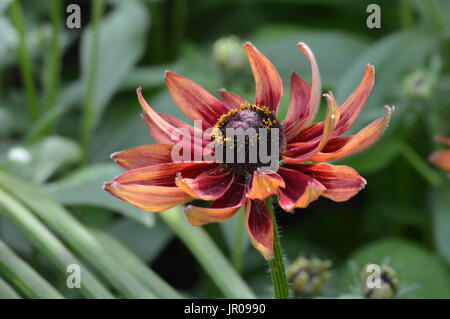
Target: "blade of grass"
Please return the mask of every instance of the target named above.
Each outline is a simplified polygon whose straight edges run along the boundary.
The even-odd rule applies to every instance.
[[[0,299],[21,299],[20,295],[14,290],[14,288],[9,285],[1,276],[0,278]]]
[[[26,41],[26,35],[24,18],[21,6],[19,0],[16,0],[11,3],[10,10],[12,21],[18,33],[19,37],[19,44],[18,49],[20,66],[21,74],[24,84],[26,93],[28,110],[31,115],[33,119],[37,119],[40,115],[40,108],[38,100],[36,88],[33,77],[32,65],[30,57],[28,51]]]
[[[98,56],[99,29],[100,19],[101,19],[104,7],[104,0],[98,0],[93,2],[92,22],[93,26],[93,32],[89,66],[89,71],[87,83],[82,124],[81,133],[81,140],[84,153],[83,162],[86,163],[88,158],[89,141],[91,136],[95,120],[94,118],[95,114],[94,95],[95,91],[96,75]]]
[[[61,60],[59,52],[59,39],[61,27],[61,17],[62,11],[61,0],[52,0],[51,11],[52,34],[49,53],[46,60],[44,75],[44,104],[47,110],[53,109],[55,105],[59,82]]]
[[[0,172],[0,187],[2,187],[22,202],[36,214],[46,225],[63,239],[72,248],[90,264],[123,295],[128,298],[155,298],[155,295],[147,289],[121,266],[118,262],[107,253],[104,248],[84,226],[77,220],[62,206],[50,198],[42,191],[38,187],[20,180],[3,172]]]
[[[162,279],[150,268],[145,264],[132,252],[122,243],[107,233],[97,229],[90,229],[91,232],[96,238],[105,248],[108,253],[114,258],[131,274],[142,283],[156,295],[160,298],[175,299],[183,298],[181,295]]]
[[[255,298],[254,294],[239,275],[235,271],[232,266],[213,242],[204,229],[190,225],[187,221],[182,211],[182,207],[174,207],[174,208],[158,214],[172,230],[184,243],[190,250],[217,286],[227,298]]]
[[[42,277],[28,264],[18,256],[0,239],[0,273],[4,277],[8,278],[24,295],[30,298],[49,299],[61,299],[64,297]]]
[[[66,271],[68,265],[73,264],[79,265],[82,270],[81,283],[80,291],[88,298],[96,298],[107,299],[115,297],[104,287],[102,283],[95,278],[82,264],[42,223],[26,208],[1,189],[0,190],[0,214],[4,215],[29,241],[34,247],[51,261],[65,278],[68,274]]]

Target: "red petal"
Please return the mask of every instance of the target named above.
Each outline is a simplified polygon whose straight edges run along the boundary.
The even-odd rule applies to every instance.
[[[295,130],[301,130],[305,123],[309,121],[310,116],[312,116],[312,111],[309,107],[309,102],[311,93],[311,89],[308,83],[301,78],[297,73],[293,72],[291,75],[290,90],[290,96],[286,118],[284,120],[282,124],[286,135],[288,139],[292,136],[294,136],[299,132],[295,132]],[[297,128],[293,131],[292,127]]]
[[[286,185],[285,189],[280,188],[278,192],[280,206],[286,211],[290,211],[295,208],[305,208],[313,201],[317,199],[326,189],[322,184],[313,178],[298,171],[281,167],[278,171],[279,174],[283,179]]]
[[[439,135],[435,137],[436,141],[446,144],[449,146],[450,146],[450,138],[440,135]]]
[[[247,194],[247,198],[263,200],[269,196],[277,193],[279,187],[285,188],[285,184],[281,176],[276,173],[266,174],[262,173],[258,170],[253,173],[252,183],[250,189]]]
[[[374,82],[374,67],[368,64],[366,66],[364,77],[359,85],[341,106],[341,118],[333,135],[338,136],[344,132],[352,125],[359,115],[365,104],[367,99],[371,92]]]
[[[120,165],[128,169],[134,169],[157,164],[166,163],[172,162],[171,153],[173,146],[172,144],[153,144],[151,145],[144,145],[128,149],[128,150],[112,154],[111,157]]]
[[[121,184],[133,184],[167,186],[175,186],[175,178],[177,173],[181,173],[188,178],[193,178],[199,175],[200,173],[218,166],[216,163],[196,162],[187,162],[183,163],[164,163],[130,170],[123,173],[112,180]]]
[[[155,140],[156,141],[161,144],[173,144],[181,142],[188,143],[185,147],[192,147],[198,151],[201,152],[202,147],[196,143],[194,143],[194,137],[198,136],[203,138],[203,131],[199,128],[195,128],[172,116],[156,112],[145,100],[142,95],[142,89],[138,87],[137,91],[139,102],[144,111],[143,117],[149,129],[150,133]],[[186,129],[192,138],[191,141],[186,141],[176,138],[172,140],[172,135],[176,129]],[[201,140],[198,144],[206,145],[209,142],[205,140]]]
[[[368,125],[355,135],[347,137],[340,137],[331,139],[322,151],[313,156],[308,160],[315,161],[326,161],[340,158],[359,151],[371,145],[381,134],[389,122],[393,111],[389,106],[385,106],[386,110],[385,115],[377,119]]]
[[[234,175],[230,173],[225,171],[221,171],[221,167],[217,167],[210,171],[204,173],[200,175],[195,178],[183,178],[181,173],[176,178],[176,185],[182,189],[187,193],[193,197],[198,199],[207,200],[215,200],[223,196],[230,187],[234,181]]]
[[[170,72],[166,72],[165,81],[166,79],[166,84],[175,102],[187,117],[193,120],[203,120],[207,122],[205,127],[209,127],[213,125],[221,115],[228,112],[227,108],[223,105],[224,104],[199,85],[192,81],[177,74]]]
[[[146,211],[153,212],[157,212],[162,211],[191,200],[191,197],[178,187],[157,186],[149,185],[126,184],[122,184],[112,181],[104,184],[104,189],[116,197]]]
[[[429,161],[438,167],[445,170],[450,171],[450,150],[439,150],[432,153],[429,158]]]
[[[246,224],[248,233],[252,243],[255,248],[259,250],[266,260],[271,260],[273,257],[273,225],[271,216],[269,210],[267,206],[263,201],[255,200],[248,200],[246,206]]]
[[[193,226],[198,226],[212,222],[225,220],[233,216],[245,202],[245,187],[244,180],[239,180],[231,186],[225,194],[220,198],[213,202],[211,206],[207,208],[189,205],[185,209],[185,213],[188,220]]]
[[[321,80],[319,71],[317,63],[314,55],[309,47],[304,43],[300,42],[297,46],[307,57],[309,59],[311,66],[312,77],[311,86],[311,93],[308,106],[308,112],[309,116],[307,120],[306,119],[306,124],[309,124],[316,114],[318,110],[320,104],[321,90]]]
[[[242,104],[248,104],[248,102],[243,98],[236,94],[230,92],[224,89],[220,89],[219,91],[223,102],[225,106],[229,109],[235,109],[240,108],[241,103]]]
[[[276,113],[278,105],[283,94],[283,86],[282,81],[276,69],[270,61],[250,43],[248,41],[244,46],[247,53],[250,65],[254,76],[256,88],[255,104],[267,107]]]
[[[288,150],[283,156],[289,157],[288,161],[303,161],[307,160],[319,152],[327,145],[329,138],[334,130],[338,122],[340,117],[339,108],[331,92],[328,94],[324,94],[327,100],[328,104],[328,112],[325,121],[324,121],[321,139],[316,141],[312,142],[293,144],[287,144]]]
[[[318,164],[290,164],[286,165],[286,168],[297,170],[319,181],[326,189],[322,195],[334,201],[340,202],[348,200],[360,191],[366,185],[366,181],[352,168],[344,165],[333,165],[326,163],[322,163]]]

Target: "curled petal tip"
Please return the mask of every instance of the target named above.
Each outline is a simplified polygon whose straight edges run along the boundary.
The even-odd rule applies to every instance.
[[[137,95],[141,95],[142,89],[142,88],[140,85],[136,90]]]
[[[113,183],[117,183],[113,181],[108,181],[110,182],[104,182],[102,186],[102,189],[106,191],[110,191],[111,187]]]
[[[219,91],[220,92],[226,92],[228,91],[224,88],[220,88]]]
[[[110,157],[112,160],[116,160],[117,156],[122,152],[120,151],[116,152],[115,152],[110,155]]]
[[[254,46],[250,41],[246,41],[243,46],[244,48],[249,47],[254,47]]]
[[[171,72],[172,71],[166,69],[164,72],[164,78],[165,80],[168,76],[175,75],[175,73]]]

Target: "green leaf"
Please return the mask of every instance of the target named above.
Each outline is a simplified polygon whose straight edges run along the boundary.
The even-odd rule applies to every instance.
[[[292,71],[296,71],[303,78],[309,81],[311,77],[310,65],[307,59],[304,55],[296,46],[299,41],[305,42],[311,48],[315,55],[319,66],[322,80],[325,86],[332,86],[336,85],[341,77],[353,63],[355,55],[362,53],[368,47],[369,42],[365,39],[346,32],[327,30],[308,30],[303,28],[297,27],[278,25],[280,26],[267,26],[258,30],[251,38],[257,48],[267,56],[276,67],[283,79],[285,84],[289,84],[289,77]],[[364,63],[360,68],[364,70]],[[287,93],[285,99],[289,97]]]
[[[94,106],[94,126],[98,122],[107,104],[122,82],[134,67],[143,53],[145,48],[146,33],[148,28],[150,19],[148,15],[145,7],[142,3],[135,1],[128,1],[122,5],[118,6],[106,17],[101,21],[98,40],[98,59],[95,70],[90,70],[90,58],[93,32],[90,26],[86,28],[81,39],[81,46],[80,51],[82,79],[85,88],[88,82],[88,74],[95,71],[95,91],[93,104]]]
[[[239,275],[236,272],[208,235],[202,228],[193,226],[188,223],[182,211],[182,207],[175,207],[164,212],[158,214],[172,230],[184,243],[190,250],[222,292],[226,298],[255,298],[254,294]]]
[[[334,164],[341,164],[351,166],[359,172],[365,174],[372,174],[381,170],[391,163],[397,156],[402,146],[402,142],[394,138],[386,138],[382,135],[377,142],[368,148],[356,154],[337,160]]]
[[[243,206],[235,217],[227,220],[220,223],[221,228],[230,251],[234,267],[236,271],[240,272],[242,265],[242,259],[245,255],[245,253],[249,246],[250,242],[246,233],[245,224],[245,214]]]
[[[401,84],[403,80],[409,73],[414,71],[425,62],[426,58],[434,51],[439,43],[436,35],[424,32],[420,30],[408,30],[394,33],[382,38],[373,44],[360,54],[352,54],[352,65],[346,71],[341,73],[336,90],[336,100],[340,105],[349,96],[358,85],[362,78],[366,64],[369,63],[375,67],[375,83],[371,94],[363,111],[353,127],[352,132],[366,125],[370,122],[384,113],[383,104],[391,105],[396,104],[396,110],[391,121],[391,125],[398,122],[404,118],[399,114],[407,111],[412,112],[411,108],[407,105],[403,104],[399,99],[401,94]]]
[[[42,255],[46,256],[49,260],[58,270],[65,279],[68,274],[66,270],[68,265],[73,264],[79,265],[82,271],[80,291],[88,298],[113,298],[113,296],[93,274],[84,266],[80,260],[73,255],[71,251],[42,224],[28,209],[18,202],[7,193],[0,189],[0,214],[4,215],[10,222],[14,224],[17,228]]]
[[[121,219],[116,221],[108,228],[108,232],[114,236],[118,240],[122,242],[134,252],[137,256],[148,264],[150,264],[165,248],[173,238],[173,233],[159,220],[157,218],[154,226],[150,228],[131,219]],[[150,241],[151,245],[148,244]]]
[[[0,278],[0,299],[21,299],[20,295],[1,277]]]
[[[62,206],[48,197],[45,193],[35,186],[19,180],[0,171],[0,186],[7,190],[21,201],[28,207],[51,229],[62,238],[81,256],[87,261],[107,280],[121,293],[128,298],[155,298],[154,294],[145,288],[143,284],[134,279],[119,263],[106,252],[104,248],[83,225],[79,222]]]
[[[432,209],[433,229],[433,233],[435,245],[438,252],[450,266],[450,245],[449,247],[450,239],[450,189],[448,188],[446,189],[434,189],[431,193],[431,205]]]
[[[105,248],[108,253],[119,262],[122,266],[140,282],[146,286],[150,290],[159,298],[177,299],[182,298],[173,288],[162,279],[145,264],[132,252],[120,242],[107,233],[96,229],[91,229],[91,231],[96,238]]]
[[[24,295],[30,298],[49,299],[60,299],[64,297],[43,278],[29,265],[18,256],[0,239],[0,273],[4,277],[8,278]]]
[[[358,287],[360,278],[360,273],[366,264],[371,263],[381,265],[386,264],[394,268],[398,275],[400,282],[400,292],[404,291],[404,297],[409,298],[450,298],[450,276],[444,264],[440,258],[433,253],[426,250],[416,245],[401,239],[385,239],[367,245],[357,250],[349,259],[350,264],[341,271],[341,283],[344,291],[349,291],[349,288],[354,288]]]
[[[69,139],[58,136],[49,136],[38,142],[26,147],[18,146],[12,147],[9,152],[4,164],[2,166],[15,175],[25,179],[28,179],[36,183],[43,183],[59,169],[64,166],[77,162],[81,157],[81,151],[79,145],[75,142]]]
[[[152,227],[154,224],[154,216],[150,213],[140,210],[135,207],[116,198],[105,192],[102,188],[103,183],[110,180],[124,171],[116,164],[110,164],[97,164],[74,171],[70,174],[62,179],[49,184],[45,185],[43,189],[61,204],[68,205],[83,205],[106,208],[120,213],[127,217],[132,219],[142,224],[147,227]]]

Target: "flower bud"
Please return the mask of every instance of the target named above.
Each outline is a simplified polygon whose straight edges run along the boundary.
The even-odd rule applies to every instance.
[[[213,56],[217,64],[218,64],[225,69],[231,70],[235,70],[239,69],[244,65],[245,59],[245,55],[241,45],[241,41],[235,36],[229,36],[227,37],[223,37],[219,39],[214,43],[213,48]]]
[[[366,265],[361,273],[361,278],[362,290],[364,297],[372,299],[386,299],[395,298],[396,295],[399,289],[399,280],[396,271],[392,267],[385,265],[381,266],[377,269],[369,270],[369,265]]]
[[[430,99],[433,93],[436,83],[436,79],[431,72],[422,69],[413,72],[407,76],[404,82],[404,93],[408,96],[412,98],[419,98],[425,100]]]
[[[303,257],[299,257],[290,265],[287,274],[288,280],[292,285],[294,292],[295,292],[301,295],[312,296],[317,295],[326,282],[331,278],[331,273],[329,270],[333,264],[328,260],[321,260],[316,258],[312,259],[308,259]]]

